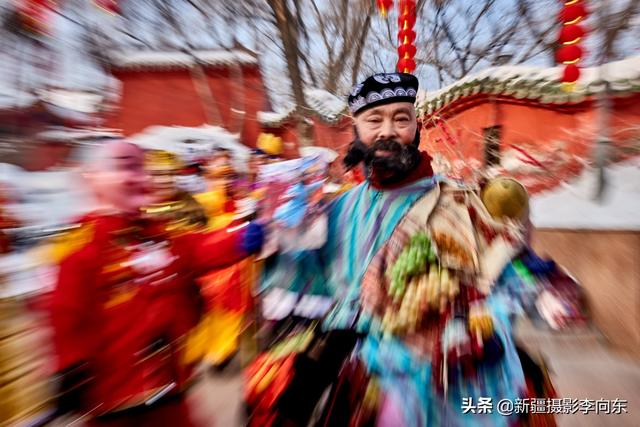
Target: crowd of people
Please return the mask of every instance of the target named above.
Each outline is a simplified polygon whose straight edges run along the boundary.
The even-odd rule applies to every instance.
[[[2,397],[0,407],[7,410],[1,421],[15,422],[45,408],[53,409],[40,423],[56,418],[98,426],[195,426],[185,396],[190,386],[211,371],[223,369],[238,352],[240,339],[246,334],[255,345],[244,372],[246,423],[253,426],[300,426],[553,425],[552,417],[463,412],[464,399],[509,399],[554,396],[544,367],[526,354],[513,338],[512,318],[523,309],[538,312],[555,327],[580,316],[574,295],[553,285],[564,276],[553,262],[540,260],[527,246],[529,221],[526,189],[511,179],[497,178],[480,187],[455,181],[432,171],[430,154],[419,150],[420,134],[414,105],[419,82],[411,74],[375,74],[353,88],[349,101],[356,136],[341,164],[330,165],[320,156],[284,160],[275,153],[256,148],[241,169],[233,152],[218,148],[203,159],[185,161],[171,152],[142,149],[127,140],[111,140],[92,147],[82,166],[83,181],[93,200],[90,210],[75,220],[72,229],[39,245],[56,269],[52,286],[35,293],[47,332],[37,341],[48,350],[46,369],[55,381],[39,401]],[[4,228],[13,228],[12,219],[1,216]],[[11,252],[11,240],[1,242],[5,253]],[[12,359],[26,361],[24,350]],[[330,173],[331,167],[340,167],[344,174]]]

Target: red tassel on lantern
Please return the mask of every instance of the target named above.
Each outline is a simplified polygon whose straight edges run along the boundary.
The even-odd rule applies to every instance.
[[[569,65],[564,69],[562,77],[562,82],[565,83],[569,84],[574,83],[579,79],[580,75],[580,69],[574,64],[570,65]]]
[[[560,31],[559,38],[559,42],[563,44],[573,44],[578,42],[585,34],[584,28],[577,24],[572,25],[563,26]]]
[[[414,71],[416,67],[416,64],[414,60],[410,58],[404,58],[399,60],[397,66],[397,70],[400,72],[406,73],[410,73]]]
[[[574,64],[582,58],[583,52],[581,47],[577,45],[573,44],[574,45],[565,45],[559,48],[556,54],[557,61],[567,65]]]

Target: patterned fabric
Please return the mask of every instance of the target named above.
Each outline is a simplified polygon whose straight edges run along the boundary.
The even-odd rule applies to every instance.
[[[513,224],[498,223],[488,216],[474,192],[453,183],[440,181],[435,189],[415,203],[396,228],[385,245],[372,260],[363,278],[362,295],[364,318],[369,335],[360,353],[370,370],[378,376],[386,396],[386,411],[394,412],[393,406],[403,412],[402,425],[411,426],[442,425],[453,426],[510,425],[515,419],[494,414],[462,414],[462,399],[471,397],[476,403],[480,397],[491,397],[495,403],[501,399],[514,399],[521,396],[526,387],[523,373],[513,341],[510,318],[514,311],[509,299],[503,293],[491,294],[485,302],[493,320],[494,329],[505,350],[504,356],[496,365],[477,366],[477,374],[472,377],[458,377],[449,383],[444,395],[437,391],[433,383],[430,338],[438,329],[434,323],[417,333],[400,338],[387,336],[381,338],[377,328],[382,314],[392,302],[387,296],[390,283],[388,272],[412,237],[419,232],[426,232],[431,237],[440,261],[444,267],[457,270],[477,279],[482,291],[489,294],[500,273],[522,246],[522,231]]]
[[[419,181],[399,189],[382,191],[373,189],[368,183],[361,184],[334,201],[328,208],[328,224],[327,243],[321,250],[279,254],[265,264],[262,285],[262,291],[274,287],[280,287],[299,292],[307,287],[309,294],[333,296],[337,302],[325,325],[332,328],[346,327],[352,321],[359,309],[360,284],[366,268],[374,256],[388,239],[409,208],[422,196],[434,187],[439,178],[433,177]]]
[[[385,73],[374,75],[369,77],[365,81],[354,86],[349,94],[348,101],[349,107],[352,114],[358,114],[366,109],[392,102],[408,102],[413,104],[415,101],[419,84],[417,78],[411,74],[403,73]]]
[[[369,265],[362,281],[362,293],[363,307],[367,313],[381,315],[381,309],[390,303],[386,297],[389,284],[387,273],[411,238],[420,231],[426,231],[430,235],[437,250],[440,262],[444,267],[464,272],[477,277],[482,291],[488,293],[509,261],[516,255],[522,246],[523,236],[522,230],[515,225],[498,222],[489,217],[480,200],[473,192],[458,185],[454,182],[441,180],[435,189],[419,200],[405,216],[388,240]],[[484,230],[491,230],[492,235],[485,235]]]
[[[360,355],[370,371],[378,377],[384,393],[403,413],[403,425],[410,427],[435,426],[508,426],[517,421],[517,417],[507,417],[497,414],[464,414],[462,410],[462,399],[469,397],[477,403],[480,397],[490,397],[494,403],[502,399],[514,400],[522,396],[526,386],[524,376],[515,346],[511,337],[512,333],[509,312],[504,309],[504,300],[489,298],[495,328],[505,346],[505,358],[494,366],[479,369],[477,378],[460,378],[456,383],[450,384],[449,391],[445,397],[433,391],[431,370],[432,366],[429,359],[421,358],[400,340],[393,338],[380,339],[372,334],[368,336],[361,350]]]

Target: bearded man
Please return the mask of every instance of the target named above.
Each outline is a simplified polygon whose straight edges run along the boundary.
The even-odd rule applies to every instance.
[[[273,291],[281,302],[289,299],[283,293],[303,295],[294,309],[294,314],[323,316],[324,335],[308,351],[298,357],[292,381],[278,401],[278,415],[284,425],[306,424],[320,396],[329,388],[329,404],[323,411],[321,425],[367,425],[377,419],[377,425],[409,426],[442,425],[508,425],[518,420],[492,411],[476,411],[478,399],[513,400],[528,394],[523,371],[512,337],[510,319],[513,303],[501,285],[503,273],[525,245],[524,218],[493,218],[474,189],[433,174],[430,155],[419,150],[420,135],[414,104],[419,83],[414,76],[401,73],[375,74],[353,88],[348,100],[357,136],[344,160],[348,169],[364,164],[367,180],[338,198],[328,208],[329,224],[326,243],[321,250],[280,253],[266,263],[263,286],[289,288]],[[331,309],[322,314],[304,306],[326,307],[325,300],[331,300]],[[348,330],[360,332],[360,337],[349,336]],[[356,340],[356,357],[351,357]],[[336,379],[338,375],[350,377],[345,380]],[[526,213],[525,205],[518,213]]]

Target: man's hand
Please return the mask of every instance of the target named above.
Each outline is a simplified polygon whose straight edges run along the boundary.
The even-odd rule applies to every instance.
[[[241,244],[242,248],[246,253],[251,254],[258,252],[262,247],[264,243],[265,237],[265,227],[258,222],[254,221],[249,224],[244,232]]]

